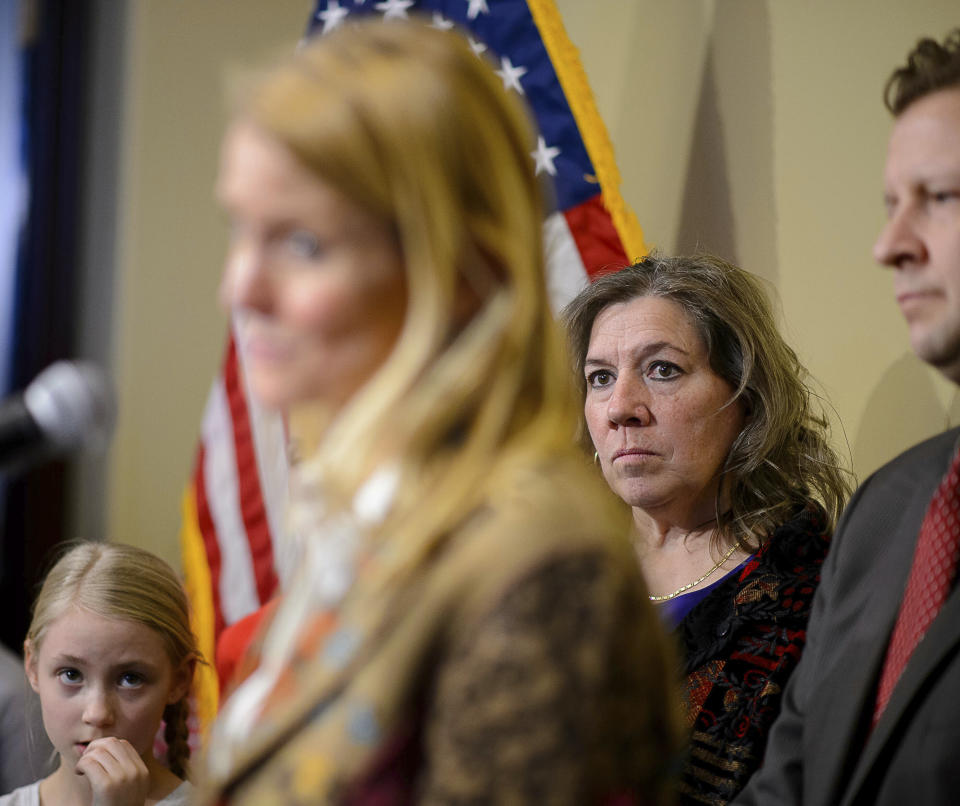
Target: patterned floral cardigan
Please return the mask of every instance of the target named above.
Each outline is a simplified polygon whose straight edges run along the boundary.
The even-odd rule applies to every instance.
[[[751,775],[760,766],[771,725],[779,713],[784,687],[798,662],[806,641],[806,627],[822,564],[829,545],[825,513],[817,504],[808,504],[778,529],[741,571],[721,583],[681,621],[676,630],[685,664],[682,694],[688,723],[692,731],[690,750],[684,762],[679,786],[680,804],[726,804],[742,789]]]

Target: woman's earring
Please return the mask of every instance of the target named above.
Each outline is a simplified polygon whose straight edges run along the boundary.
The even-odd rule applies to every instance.
[[[593,459],[594,463],[597,467],[600,467],[600,462],[599,458],[598,451],[595,451]]]

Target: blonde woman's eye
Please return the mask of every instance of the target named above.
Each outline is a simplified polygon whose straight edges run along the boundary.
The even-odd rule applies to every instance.
[[[300,230],[289,233],[286,237],[285,243],[288,250],[298,258],[307,259],[314,259],[320,255],[322,251],[319,239],[316,235],[307,231]]]
[[[71,668],[66,668],[58,671],[57,674],[58,679],[63,683],[69,685],[76,685],[82,681],[82,675],[78,670]]]

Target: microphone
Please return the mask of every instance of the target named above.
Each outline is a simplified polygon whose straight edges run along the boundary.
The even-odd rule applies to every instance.
[[[22,393],[11,396],[0,402],[0,471],[19,470],[83,448],[104,450],[114,427],[116,408],[111,385],[104,372],[95,365],[85,362],[59,361],[49,366],[34,379]]]

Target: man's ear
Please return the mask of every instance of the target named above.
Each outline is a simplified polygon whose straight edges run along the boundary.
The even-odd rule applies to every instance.
[[[39,686],[37,664],[37,655],[34,651],[32,643],[29,639],[24,642],[24,667],[27,678],[32,688],[35,692],[39,693]]]
[[[194,677],[195,670],[197,659],[191,656],[183,661],[178,669],[174,670],[173,680],[168,698],[168,704],[172,704],[178,702],[189,693],[190,687]]]

